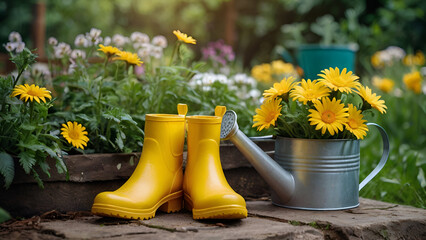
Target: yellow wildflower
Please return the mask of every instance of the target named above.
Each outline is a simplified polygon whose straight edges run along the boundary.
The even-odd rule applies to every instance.
[[[272,69],[270,64],[265,63],[263,64],[257,65],[253,67],[251,71],[251,75],[257,80],[263,82],[268,83],[272,81]]]
[[[384,100],[380,100],[381,96],[376,95],[376,93],[372,93],[371,89],[369,87],[365,86],[366,87],[360,87],[357,89],[357,93],[363,98],[365,103],[367,103],[373,108],[377,109],[382,114],[386,112],[387,107]]]
[[[348,104],[348,114],[349,114],[347,123],[345,123],[346,129],[356,136],[357,139],[362,139],[366,136],[368,129],[366,125],[364,123],[367,121],[363,119],[363,115],[361,114],[361,110],[359,110],[352,104]]]
[[[353,89],[359,86],[360,84],[358,81],[359,77],[355,75],[352,74],[352,71],[346,72],[347,70],[348,69],[344,68],[341,73],[340,72],[338,67],[334,68],[336,69],[331,68],[320,71],[324,74],[319,74],[317,75],[323,78],[319,79],[318,80],[328,87],[334,91],[338,91],[342,92],[351,93]]]
[[[178,39],[180,41],[191,44],[196,44],[196,40],[192,37],[187,35],[187,34],[180,32],[180,30],[174,30],[173,33]]]
[[[411,90],[417,94],[421,93],[422,89],[422,78],[419,71],[413,71],[415,72],[408,73],[403,76],[403,81],[407,88]]]
[[[280,97],[280,96],[285,99],[288,99],[288,96],[287,96],[289,93],[293,88],[293,87],[296,83],[294,82],[295,78],[293,77],[289,77],[287,78],[283,78],[281,82],[279,83],[275,83],[272,85],[274,86],[269,89],[264,91],[263,96],[266,98],[273,98]]]
[[[268,129],[271,125],[275,126],[275,123],[278,118],[281,114],[280,111],[281,113],[282,106],[280,105],[281,101],[281,99],[276,98],[278,99],[268,99],[264,101],[260,108],[255,110],[257,114],[257,115],[253,116],[253,121],[254,123],[252,127],[258,127],[256,131],[260,131],[263,129]]]
[[[114,57],[113,60],[122,60],[127,62],[128,64],[140,66],[143,62],[140,59],[136,53],[133,53],[124,51],[120,51],[116,53],[117,57]]]
[[[84,149],[84,146],[87,146],[87,141],[88,143],[89,139],[86,135],[89,133],[86,131],[86,128],[76,122],[72,122],[68,121],[67,124],[62,124],[61,133],[65,139],[75,147],[78,148]]]
[[[309,78],[308,80],[302,79],[302,80],[299,87],[299,85],[295,86],[293,90],[291,91],[290,96],[293,100],[297,100],[304,103],[305,105],[309,101],[313,102],[314,103],[319,100],[323,97],[329,96],[330,91],[331,90],[322,84],[322,83],[315,80],[311,81]]]
[[[373,77],[372,82],[373,86],[374,86],[384,92],[387,93],[391,92],[395,84],[395,83],[392,79],[388,78]]]
[[[110,46],[105,46],[101,44],[99,44],[99,46],[100,48],[96,50],[103,52],[108,58],[120,52],[120,50],[118,48]]]
[[[336,134],[340,131],[343,131],[343,127],[346,122],[347,124],[347,118],[349,115],[347,112],[348,110],[341,101],[334,98],[331,100],[327,97],[322,99],[322,101],[318,101],[314,103],[315,109],[309,109],[310,114],[308,115],[309,119],[310,125],[316,125],[315,130],[321,130],[322,136],[328,131],[332,135]]]
[[[292,75],[296,74],[296,71],[294,67],[291,63],[285,63],[285,62],[281,60],[271,61],[272,73],[273,74],[279,75],[282,74],[287,74]]]
[[[20,99],[25,101],[27,103],[28,99],[32,102],[34,100],[39,103],[41,99],[43,102],[47,102],[46,101],[45,97],[51,99],[51,96],[50,91],[45,88],[40,88],[40,87],[33,84],[31,85],[25,84],[23,85],[19,85],[15,86],[11,95],[11,97],[14,97],[20,95]]]

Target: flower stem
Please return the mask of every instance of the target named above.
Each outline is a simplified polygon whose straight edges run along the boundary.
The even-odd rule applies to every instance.
[[[34,106],[34,102],[32,100],[29,105],[30,109],[30,123],[32,123],[33,119]]]
[[[181,44],[181,42],[179,41],[177,41],[172,53],[169,64],[169,66],[171,66],[173,62],[174,56],[178,50]]]

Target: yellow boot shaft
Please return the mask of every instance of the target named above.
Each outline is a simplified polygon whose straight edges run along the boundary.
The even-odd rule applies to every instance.
[[[221,165],[219,152],[221,117],[217,116],[187,116],[188,126],[188,133],[187,137],[188,151],[188,155],[187,164],[185,169],[184,182],[185,203],[187,208],[193,211],[193,215],[194,219],[216,218],[228,218],[237,219],[247,217],[246,205],[244,199],[231,188],[225,178]]]

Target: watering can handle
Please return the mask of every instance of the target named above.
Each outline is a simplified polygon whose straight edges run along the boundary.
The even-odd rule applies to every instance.
[[[388,136],[386,132],[380,125],[373,123],[367,123],[367,126],[375,126],[379,131],[381,135],[383,143],[383,151],[382,156],[379,163],[375,168],[359,185],[359,190],[360,190],[374,177],[379,173],[384,166],[388,158],[390,149],[389,140]]]

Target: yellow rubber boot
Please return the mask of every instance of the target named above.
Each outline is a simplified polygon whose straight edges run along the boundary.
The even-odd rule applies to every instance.
[[[184,175],[184,181],[183,185],[185,206],[188,210],[192,211],[194,219],[239,219],[247,217],[247,212],[245,200],[230,187],[224,175],[221,164],[219,152],[221,120],[225,109],[224,107],[220,108],[216,107],[216,116],[190,116],[186,118],[188,123],[187,143],[188,147],[188,157]]]
[[[146,116],[144,144],[140,160],[135,170],[127,182],[117,190],[112,192],[103,192],[97,195],[92,206],[92,213],[97,215],[115,217],[130,219],[148,219],[154,217],[157,209],[167,212],[173,212],[181,210],[183,205],[183,193],[182,189],[183,177],[182,161],[185,132],[185,117],[187,110],[186,105],[179,105],[178,108],[179,115],[165,114],[147,114]]]

